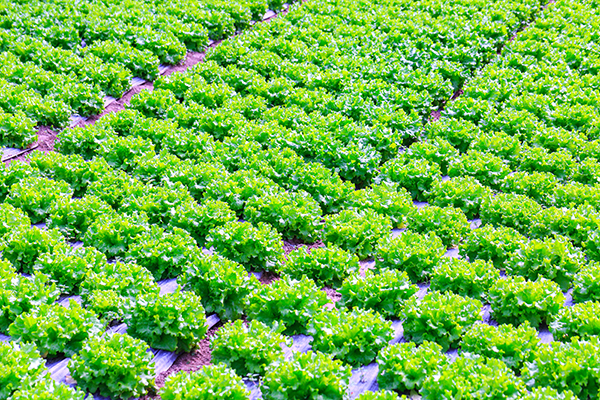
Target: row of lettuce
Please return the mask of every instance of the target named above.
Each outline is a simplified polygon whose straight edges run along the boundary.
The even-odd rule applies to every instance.
[[[36,127],[41,125],[62,128],[68,124],[72,114],[88,116],[100,113],[104,108],[106,95],[119,98],[130,88],[133,76],[151,81],[159,77],[159,64],[174,65],[184,60],[187,51],[203,51],[210,40],[220,40],[248,27],[255,21],[261,21],[267,9],[280,10],[284,4],[278,0],[243,0],[232,2],[217,0],[185,2],[177,1],[168,3],[135,1],[111,4],[90,0],[83,3],[74,1],[44,1],[4,2],[0,9],[0,93],[0,145],[25,148],[36,140]]]
[[[2,173],[2,205],[5,299],[20,306],[4,310],[2,329],[16,339],[36,343],[42,356],[71,355],[70,370],[80,388],[124,398],[143,394],[152,384],[147,347],[189,352],[206,333],[205,311],[229,320],[247,316],[249,326],[238,322],[221,329],[211,343],[213,360],[226,364],[171,378],[161,396],[177,399],[211,385],[226,388],[242,399],[248,396],[238,376],[260,375],[264,398],[297,398],[325,393],[341,399],[347,391],[351,368],[378,361],[380,387],[401,393],[416,389],[426,398],[474,396],[483,390],[494,398],[597,398],[597,334],[600,285],[597,243],[598,204],[594,177],[597,141],[592,132],[551,125],[536,119],[529,138],[505,132],[513,121],[490,119],[515,113],[502,106],[502,113],[484,111],[476,126],[457,113],[425,126],[427,140],[416,141],[423,117],[435,103],[422,93],[442,101],[477,67],[488,60],[516,28],[536,11],[535,4],[455,2],[443,7],[438,3],[397,1],[373,12],[373,2],[313,2],[216,49],[193,72],[159,79],[156,90],[134,97],[130,110],[108,116],[92,127],[63,131],[57,147],[62,154],[35,155],[29,165],[14,163]],[[587,33],[573,14],[590,16],[590,5],[561,0],[540,17],[545,28],[568,20],[569,32]],[[285,360],[279,344],[295,333],[311,334],[313,351]],[[284,263],[283,239],[322,240],[327,248],[294,251]],[[155,280],[176,276],[184,291],[159,297]],[[246,270],[276,271],[285,277],[269,285],[260,285]],[[117,319],[128,323],[128,335],[98,335],[104,325]],[[394,335],[391,318],[402,318],[404,335],[412,343],[387,346]],[[60,293],[81,295],[84,308],[73,302],[68,308],[53,304]],[[549,345],[538,343],[536,327],[548,325],[558,342]],[[482,324],[482,301],[490,304],[493,319],[504,325],[495,328]],[[337,288],[341,296],[335,310],[323,309],[330,302],[321,286]],[[456,245],[470,261],[442,259],[447,247]],[[375,269],[359,276],[358,259],[375,257]],[[449,364],[443,350],[461,348],[459,359]],[[415,283],[431,281],[431,290],[422,298]],[[470,231],[468,218],[480,217],[485,227]],[[575,306],[566,307],[563,291],[571,288]],[[218,255],[204,256],[198,246],[212,247]],[[72,249],[65,241],[83,240],[84,248]],[[391,227],[408,227],[402,235],[390,236]],[[430,207],[414,207],[412,200],[429,200]],[[393,399],[391,391],[364,396]],[[425,28],[445,26],[446,37]],[[120,367],[128,359],[137,374]],[[49,230],[29,226],[46,221]],[[10,387],[17,391],[23,374]],[[569,147],[576,134],[584,139]],[[457,31],[454,22],[471,28]],[[21,357],[14,347],[5,352]],[[446,110],[459,109],[454,101]]]

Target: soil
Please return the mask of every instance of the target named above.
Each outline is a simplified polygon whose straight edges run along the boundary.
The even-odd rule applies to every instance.
[[[159,389],[163,387],[168,376],[175,374],[181,371],[190,372],[200,370],[203,366],[211,364],[211,351],[209,345],[210,338],[215,335],[219,328],[224,324],[220,322],[209,330],[205,339],[201,340],[197,349],[189,353],[184,353],[180,355],[172,366],[166,371],[158,375],[155,380],[156,386]],[[143,400],[160,399],[160,395],[147,395],[139,399]]]

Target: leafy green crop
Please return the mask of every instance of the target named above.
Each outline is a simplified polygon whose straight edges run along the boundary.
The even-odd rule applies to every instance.
[[[475,178],[469,177],[457,177],[452,179],[436,181],[432,184],[431,189],[428,193],[428,199],[433,206],[446,207],[450,206],[462,210],[468,219],[476,218],[480,212],[481,204],[485,198],[489,197],[492,193],[491,189],[480,184]]]
[[[584,265],[578,273],[573,277],[573,293],[572,291],[573,302],[578,303],[588,301],[600,301],[600,264],[596,262],[591,262],[588,264]]]
[[[91,393],[96,393],[106,397],[113,397],[126,400],[134,396],[143,396],[153,385],[154,373],[152,361],[152,353],[148,351],[148,346],[143,341],[133,338],[126,334],[109,334],[109,335],[93,337],[86,341],[80,352],[73,356],[68,366],[70,372],[78,387]]]
[[[17,345],[16,343],[4,341],[0,343],[0,400],[8,400],[23,384],[30,382],[36,382],[42,379],[47,372],[44,362],[34,344],[28,343]]]
[[[600,303],[596,301],[589,301],[582,303],[576,304],[570,307],[566,307],[560,310],[555,316],[549,327],[554,339],[561,341],[567,341],[574,337],[578,337],[582,339],[588,339],[593,336],[598,336],[600,333]]]
[[[302,398],[326,398],[332,400],[342,400],[346,399],[349,381],[351,374],[351,369],[338,360],[332,360],[330,356],[319,352],[308,351],[307,353],[295,353],[291,359],[286,361],[272,364],[266,373],[261,386],[261,392],[264,400],[290,400]]]
[[[126,255],[130,245],[133,243],[135,238],[140,234],[147,231],[148,227],[148,219],[145,213],[136,213],[131,215],[109,214],[102,215],[91,224],[88,229],[83,238],[84,245],[94,247],[104,254],[108,257],[122,257]]]
[[[312,349],[332,355],[335,358],[355,367],[368,364],[374,360],[378,352],[395,336],[390,321],[386,321],[379,313],[355,307],[351,312],[344,309],[325,310],[313,316],[308,332],[313,336]]]
[[[519,249],[523,243],[527,243],[527,238],[511,228],[502,226],[498,227],[488,226],[490,225],[473,230],[459,246],[460,255],[468,257],[470,261],[478,260],[491,261],[497,269],[503,268],[505,261],[509,259],[515,251]]]
[[[537,330],[533,328],[526,322],[515,328],[511,325],[492,326],[485,324],[476,324],[472,326],[464,333],[460,346],[461,351],[470,353],[479,354],[486,357],[499,359],[503,362],[516,373],[520,371],[526,362],[530,362],[533,360],[534,352],[540,344]]]
[[[32,399],[41,400],[84,400],[87,394],[79,389],[75,389],[62,383],[58,382],[47,376],[45,378],[35,383],[29,383],[23,384],[21,388],[10,397],[10,400],[28,400]]]
[[[498,189],[504,178],[510,173],[510,169],[506,162],[499,157],[489,153],[486,153],[475,150],[471,150],[450,162],[447,174],[451,177],[461,177],[468,176],[474,178],[480,183],[493,189]]]
[[[269,225],[261,222],[254,226],[246,222],[233,221],[211,229],[207,238],[207,247],[213,247],[216,252],[231,260],[238,262],[243,265],[248,269],[255,268],[259,270],[272,271],[276,271],[280,269],[280,265],[283,260],[283,242],[280,234]]]
[[[285,239],[290,239],[297,238],[309,242],[314,241],[318,235],[318,231],[320,227],[321,209],[316,201],[306,192],[301,191],[293,193],[286,192],[278,193],[266,193],[259,196],[254,196],[247,201],[244,211],[244,218],[249,222],[255,224],[262,222],[267,223],[280,232]]]
[[[249,396],[249,392],[241,378],[231,369],[224,365],[205,365],[200,370],[193,372],[182,371],[167,378],[165,385],[160,392],[161,398],[165,400],[182,400],[196,398],[201,398],[207,400],[218,400],[222,399],[239,400],[246,400]]]
[[[124,317],[124,321],[128,327],[128,333],[133,337],[142,339],[153,348],[176,352],[189,352],[196,347],[207,331],[205,314],[199,297],[191,292],[178,292],[161,295],[154,293],[144,294],[136,298],[134,303],[127,310]]]
[[[34,265],[40,255],[54,250],[55,248],[65,246],[65,242],[64,238],[57,229],[48,230],[44,230],[37,227],[29,227],[16,230],[6,235],[0,246],[3,258],[11,262],[17,270],[27,273],[31,273],[34,269]]]
[[[60,181],[56,181],[40,177],[28,177],[19,181],[12,186],[6,202],[18,208],[27,213],[33,223],[43,222],[50,212],[50,207],[53,201],[60,197],[71,197],[72,191],[70,187],[66,182]]]
[[[179,228],[173,228],[172,233],[168,233],[156,226],[152,226],[150,229],[137,236],[131,244],[124,258],[147,269],[153,274],[155,280],[158,281],[179,276],[186,268],[189,263],[194,263],[200,256],[201,252],[198,248],[194,239],[185,231]]]
[[[282,346],[291,346],[292,340],[281,334],[281,328],[271,328],[259,321],[252,321],[246,325],[243,321],[239,320],[219,329],[210,343],[212,363],[223,363],[234,370],[239,376],[247,376],[264,375],[267,368],[276,361],[284,361],[284,351]]]
[[[33,269],[48,276],[52,282],[56,284],[58,289],[64,294],[77,294],[79,286],[83,280],[85,275],[88,270],[99,272],[104,269],[107,263],[106,257],[94,248],[90,247],[80,247],[76,248],[66,245],[62,245],[54,248],[52,252],[44,253],[39,256],[34,264]]]
[[[390,235],[391,225],[390,218],[379,214],[369,208],[365,210],[344,210],[337,214],[326,216],[323,231],[323,241],[328,244],[333,244],[347,251],[355,254],[361,259],[374,255],[377,242],[380,238]]]
[[[83,240],[84,237],[90,225],[98,218],[105,215],[109,216],[115,215],[115,211],[106,202],[95,196],[84,196],[83,198],[77,199],[72,199],[61,197],[55,200],[51,205],[47,222],[48,228],[57,228],[67,239],[74,240]]]
[[[407,273],[412,282],[416,283],[426,281],[429,277],[434,267],[445,253],[446,249],[440,238],[433,233],[421,234],[409,231],[405,231],[399,236],[394,238],[390,237],[382,239],[378,242],[376,264],[378,268],[398,269]]]
[[[180,228],[186,230],[196,241],[199,246],[204,246],[206,242],[206,238],[210,230],[217,227],[222,226],[237,219],[234,211],[232,211],[226,203],[216,200],[204,200],[201,205],[192,202],[183,202],[176,207],[169,222],[169,226]]]
[[[585,258],[583,252],[579,249],[575,248],[567,238],[559,236],[542,240],[535,239],[522,244],[520,248],[515,251],[504,263],[507,274],[514,275],[521,275],[532,281],[538,279],[540,276],[558,283],[562,290],[565,291],[569,289],[574,276],[585,263]]]
[[[402,317],[406,318],[403,324],[405,338],[418,344],[422,343],[427,340],[438,343],[446,351],[458,344],[463,333],[467,328],[477,322],[482,320],[480,313],[482,305],[480,301],[460,296],[450,292],[443,293],[433,291],[426,294],[422,300],[414,296],[406,301]]]
[[[569,390],[561,390],[560,392],[553,388],[549,387],[536,387],[531,390],[531,392],[520,398],[523,400],[575,400],[578,398]]]
[[[442,369],[439,374],[431,375],[424,381],[421,393],[424,399],[448,399],[465,398],[486,400],[499,399],[521,398],[527,391],[524,383],[516,377],[512,371],[501,361],[496,359],[483,357],[478,355],[463,354],[455,362]]]
[[[441,239],[443,244],[447,247],[452,247],[458,245],[461,240],[465,237],[470,230],[470,225],[464,213],[461,209],[450,207],[443,208],[435,206],[427,206],[425,207],[415,208],[408,214],[408,229],[421,233],[428,233],[433,232]]]
[[[402,313],[406,301],[419,290],[418,286],[412,285],[406,272],[395,270],[384,269],[377,271],[366,270],[363,278],[358,274],[353,274],[345,280],[338,291],[342,295],[338,303],[340,307],[347,307],[351,309],[359,308],[376,311],[386,318],[395,317],[399,317]]]
[[[375,184],[368,188],[358,190],[351,193],[347,201],[348,206],[361,210],[371,209],[380,214],[389,217],[394,228],[402,228],[406,226],[406,216],[413,206],[412,199],[409,193],[403,188],[398,187],[397,184],[391,183],[383,182],[379,184]]]
[[[523,234],[528,232],[534,216],[542,210],[542,206],[537,203],[533,200],[523,195],[502,193],[495,196],[486,198],[482,203],[481,208],[481,219],[483,224],[490,224],[494,226],[503,226],[512,228]]]
[[[380,389],[388,389],[400,392],[404,392],[421,389],[423,383],[429,376],[437,374],[450,362],[442,351],[442,347],[434,342],[424,341],[418,348],[413,342],[401,343],[390,345],[382,349],[377,357],[377,362],[379,369],[377,380]]]
[[[376,183],[387,182],[397,183],[401,187],[405,188],[411,195],[414,200],[421,201],[426,201],[426,193],[430,190],[433,183],[441,178],[441,170],[438,164],[422,159],[413,159],[402,155],[385,163],[381,168],[381,174],[375,179]]]
[[[360,267],[358,257],[334,246],[334,247],[313,248],[309,250],[301,247],[288,254],[288,258],[282,269],[283,273],[295,279],[300,279],[305,276],[313,280],[320,286],[329,286],[334,288],[339,287],[342,282],[350,275],[358,271]]]
[[[285,334],[295,334],[307,332],[309,322],[329,301],[325,292],[321,291],[312,280],[305,277],[298,281],[285,277],[268,285],[258,286],[248,297],[247,314],[249,320],[257,320],[271,326],[281,322],[285,328]]]
[[[104,327],[93,312],[84,309],[75,301],[71,300],[68,307],[56,304],[44,304],[18,316],[9,328],[10,335],[17,341],[28,343],[35,343],[43,357],[52,357],[62,354],[69,357],[75,354],[80,350],[87,339],[101,333]]]
[[[480,260],[476,260],[469,262],[463,259],[455,258],[446,258],[441,260],[431,273],[431,289],[443,292],[450,291],[459,295],[484,301],[487,297],[487,293],[492,284],[500,277],[499,271],[493,267],[493,263]]]
[[[6,235],[15,230],[19,230],[27,228],[31,225],[31,221],[23,211],[7,203],[2,203],[0,206],[0,240],[2,240]]]
[[[240,318],[244,312],[247,296],[260,284],[254,276],[249,274],[240,264],[218,255],[205,255],[198,258],[196,262],[188,264],[187,268],[179,278],[179,284],[186,290],[190,290],[198,295],[207,313],[216,313],[223,319],[231,320]]]
[[[510,323],[517,326],[526,321],[536,328],[541,324],[550,322],[553,316],[562,308],[565,301],[565,297],[556,283],[541,277],[535,282],[529,281],[521,276],[501,278],[494,283],[489,291],[488,299],[492,308],[491,314],[493,319],[500,323]]]

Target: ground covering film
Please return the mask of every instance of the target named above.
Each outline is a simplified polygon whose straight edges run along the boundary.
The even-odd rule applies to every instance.
[[[204,388],[223,388],[222,396],[276,399],[323,396],[334,397],[394,398],[397,394],[426,398],[598,398],[599,255],[598,7],[597,1],[557,1],[544,8],[538,2],[310,1],[211,50],[202,64],[156,80],[153,88],[134,97],[125,111],[107,115],[94,124],[60,132],[55,152],[33,152],[28,163],[14,162],[2,170],[3,304],[0,329],[21,344],[1,347],[3,358],[14,363],[15,376],[2,379],[35,387],[18,392],[10,385],[0,396],[18,398],[34,390],[52,392],[56,398],[79,398],[43,378],[44,363],[25,341],[34,341],[56,381],[87,390],[110,385],[117,372],[104,374],[93,357],[120,355],[137,373],[104,390],[112,398],[142,396],[152,385],[153,376],[166,370],[180,352],[189,353],[212,325],[211,350],[214,366],[169,377],[160,394],[165,399],[182,398]],[[18,357],[41,369],[18,370]],[[60,321],[61,332],[41,321]]]

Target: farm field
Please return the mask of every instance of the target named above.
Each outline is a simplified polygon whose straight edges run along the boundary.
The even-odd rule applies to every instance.
[[[0,6],[0,146],[20,149],[0,170],[0,399],[267,399],[598,399],[600,384],[600,7],[599,1],[479,0],[309,0],[289,5],[275,0],[164,2],[154,1],[82,1],[4,1]],[[41,151],[32,150],[43,134],[53,136]]]

